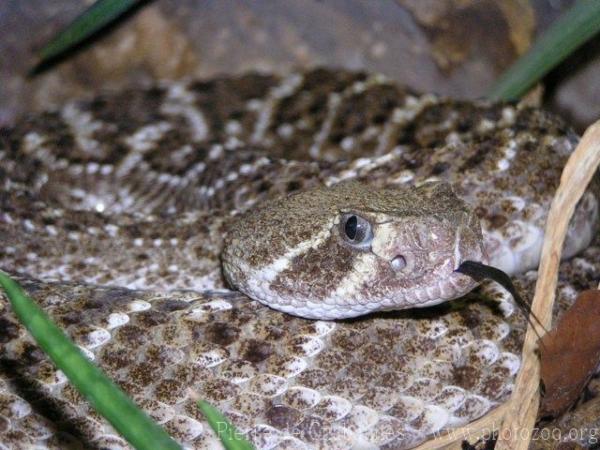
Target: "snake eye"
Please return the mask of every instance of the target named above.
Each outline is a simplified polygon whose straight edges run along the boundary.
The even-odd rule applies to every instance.
[[[342,217],[341,224],[342,229],[341,232],[345,240],[352,245],[359,247],[365,247],[371,244],[373,234],[371,224],[365,219],[359,216],[352,214],[347,214]]]

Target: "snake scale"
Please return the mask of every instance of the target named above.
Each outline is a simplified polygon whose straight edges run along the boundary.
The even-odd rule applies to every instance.
[[[562,167],[579,138],[559,119],[539,109],[521,105],[455,100],[417,94],[377,75],[339,70],[316,69],[283,77],[256,73],[197,81],[164,83],[99,95],[25,118],[10,129],[2,130],[0,142],[0,267],[13,275],[77,344],[187,449],[222,448],[190,397],[190,388],[219,408],[260,449],[398,449],[414,447],[440,431],[472,422],[508,398],[519,366],[520,346],[526,322],[506,292],[492,282],[475,287],[467,277],[453,272],[461,258],[486,260],[513,275],[518,289],[530,297],[543,235],[544,222]],[[45,357],[14,318],[5,297],[0,297],[0,448],[128,448],[127,444],[98,416]],[[567,306],[581,289],[593,287],[600,276],[599,249],[593,242],[598,213],[597,193],[592,190],[581,200],[568,235],[565,253],[572,258],[561,265],[557,312]],[[407,309],[459,297],[428,308]]]

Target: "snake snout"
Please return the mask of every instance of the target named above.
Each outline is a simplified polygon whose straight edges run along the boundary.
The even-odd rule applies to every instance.
[[[457,227],[452,260],[453,266],[453,271],[459,268],[464,261],[473,261],[487,264],[488,258],[483,244],[483,240],[480,233],[474,233],[472,228],[462,227]]]

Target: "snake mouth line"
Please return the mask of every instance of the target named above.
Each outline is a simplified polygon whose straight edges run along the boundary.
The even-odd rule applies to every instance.
[[[459,273],[453,272],[446,278],[437,282],[434,287],[420,288],[412,295],[418,300],[411,305],[419,308],[432,306],[461,297],[467,294],[476,287],[479,283],[471,278]]]

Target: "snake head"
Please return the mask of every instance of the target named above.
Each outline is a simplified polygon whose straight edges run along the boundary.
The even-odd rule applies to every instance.
[[[474,288],[478,282],[454,270],[465,260],[487,263],[479,220],[466,203],[455,195],[450,185],[439,182],[427,183],[419,187],[402,187],[380,188],[353,181],[296,193],[283,198],[267,202],[239,216],[229,227],[222,255],[223,273],[229,284],[256,300],[273,308],[302,317],[318,319],[338,319],[358,316],[375,311],[429,306],[462,296]]]

